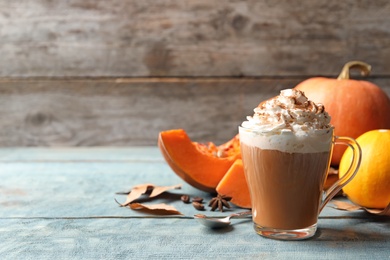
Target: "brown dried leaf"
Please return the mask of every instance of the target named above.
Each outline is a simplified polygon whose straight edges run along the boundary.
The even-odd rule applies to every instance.
[[[356,205],[348,202],[341,201],[335,200],[331,200],[332,204],[336,206],[334,208],[341,210],[352,211],[354,211],[362,209],[362,207]]]
[[[156,214],[163,215],[184,215],[172,206],[163,203],[159,204],[147,205],[139,203],[132,203],[129,205],[131,209],[136,210],[144,210],[151,211]]]
[[[372,214],[383,216],[390,216],[390,202],[389,205],[387,207],[382,210],[383,209],[371,209],[359,206],[352,203],[342,201],[332,200],[332,204],[336,205],[335,206],[334,208],[341,210],[354,211],[363,209],[364,210]]]
[[[390,218],[390,202],[387,207],[382,210],[380,209],[369,209],[365,208],[366,211],[373,214],[384,216],[389,216]]]
[[[164,192],[169,191],[167,190],[177,189],[181,189],[182,185],[180,184],[176,185],[168,186],[154,186],[154,190],[153,188],[152,192],[149,197],[151,197],[151,198],[159,195]]]
[[[165,192],[172,189],[181,189],[182,184],[170,186],[158,186],[151,184],[142,184],[134,186],[128,194],[125,202],[119,205],[123,206],[127,206],[136,200],[143,195],[148,194],[149,194],[149,198],[152,198],[157,196],[164,192]]]
[[[151,186],[152,187],[154,186],[151,184],[142,184],[133,187],[130,192],[127,196],[126,201],[123,203],[119,205],[124,206],[126,206],[134,201],[144,194],[146,194],[148,190]]]

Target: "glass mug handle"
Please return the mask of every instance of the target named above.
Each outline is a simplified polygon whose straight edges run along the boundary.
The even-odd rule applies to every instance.
[[[352,150],[353,155],[351,164],[345,175],[337,181],[326,191],[325,196],[319,208],[320,213],[324,207],[341,189],[353,179],[357,172],[360,166],[362,153],[360,145],[356,141],[355,139],[348,137],[338,136],[334,136],[334,142],[333,140],[334,145],[342,144],[349,146]]]

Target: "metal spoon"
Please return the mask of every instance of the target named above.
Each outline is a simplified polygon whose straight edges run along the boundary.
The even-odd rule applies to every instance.
[[[199,223],[210,228],[221,228],[229,226],[231,224],[230,219],[231,218],[235,218],[250,215],[253,213],[250,211],[244,211],[246,212],[236,213],[232,214],[224,218],[209,217],[202,214],[198,214],[194,215],[194,218],[198,220]]]

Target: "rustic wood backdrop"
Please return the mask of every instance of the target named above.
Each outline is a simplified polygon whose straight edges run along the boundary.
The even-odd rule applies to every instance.
[[[275,95],[282,89],[292,87],[304,79],[319,75],[336,78],[344,63],[351,60],[362,60],[372,65],[373,71],[368,79],[381,87],[390,95],[390,0],[309,0],[305,1],[235,0],[22,0],[15,1],[0,0],[0,146],[110,146],[155,145],[159,131],[175,128],[184,128],[194,140],[221,143],[231,138],[237,131],[237,127],[260,101]]]

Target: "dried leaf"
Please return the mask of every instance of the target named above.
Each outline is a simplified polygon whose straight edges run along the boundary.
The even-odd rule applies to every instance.
[[[119,205],[123,206],[127,206],[136,200],[143,195],[149,194],[149,198],[152,198],[157,196],[169,190],[174,189],[181,189],[181,184],[177,185],[167,186],[156,186],[152,184],[142,184],[134,186],[128,194],[125,202]]]
[[[147,205],[139,203],[132,203],[129,205],[131,209],[136,210],[144,210],[151,211],[156,214],[167,215],[181,215],[183,214],[174,208],[174,207],[163,203],[159,204]]]
[[[348,202],[341,201],[335,200],[331,200],[332,204],[336,206],[334,208],[341,210],[352,211],[354,211],[362,209],[362,207],[356,205]]]
[[[140,185],[134,186],[131,190],[129,194],[128,194],[125,202],[120,205],[122,206],[126,206],[134,201],[144,194],[146,194],[149,188],[154,186],[151,184],[142,184]]]
[[[390,202],[387,207],[382,210],[378,209],[366,209],[366,208],[364,209],[370,213],[383,216],[389,216],[390,218]]]
[[[164,192],[169,191],[167,190],[177,189],[181,189],[182,185],[180,184],[176,185],[168,186],[154,186],[154,190],[153,188],[152,192],[149,197],[151,197],[151,198],[159,195]]]
[[[336,205],[335,206],[334,208],[341,210],[353,211],[360,210],[364,210],[372,214],[383,216],[390,216],[390,202],[389,205],[387,207],[382,210],[383,209],[371,209],[359,206],[352,203],[342,201],[332,200],[332,204]]]

